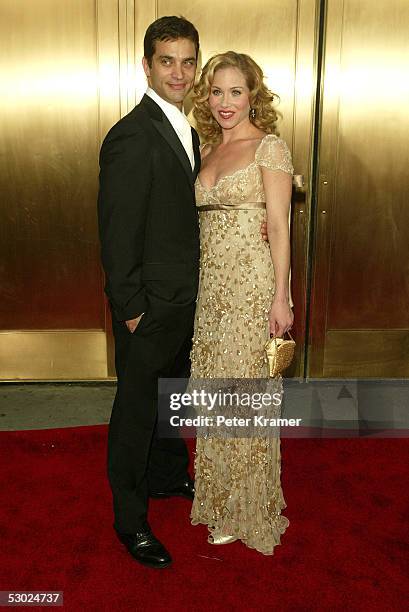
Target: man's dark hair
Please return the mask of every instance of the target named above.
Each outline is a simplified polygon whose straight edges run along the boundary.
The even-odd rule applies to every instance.
[[[165,16],[158,19],[149,26],[145,34],[144,41],[144,55],[150,67],[152,64],[152,58],[155,52],[156,42],[174,40],[181,38],[185,38],[190,40],[194,43],[196,51],[196,59],[199,51],[199,35],[194,25],[183,17],[171,16]]]

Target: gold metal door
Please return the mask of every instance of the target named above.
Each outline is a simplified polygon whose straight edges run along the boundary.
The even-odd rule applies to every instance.
[[[308,374],[314,377],[403,377],[409,375],[409,241],[408,236],[409,212],[406,182],[408,169],[409,109],[409,3],[405,0],[382,0],[376,3],[369,0],[329,0],[327,6],[322,97],[322,111],[316,219],[310,318],[311,324]]]
[[[96,84],[96,34],[95,3],[91,0],[65,0],[62,4],[50,0],[2,0],[1,38],[2,76],[0,103],[2,114],[2,144],[4,151],[1,160],[2,220],[0,232],[1,286],[0,316],[2,332],[0,336],[1,379],[26,379],[92,377],[106,377],[106,356],[101,272],[99,268],[95,218],[95,194],[97,174],[98,94]]]
[[[135,2],[128,0],[2,0],[0,29],[2,72],[0,104],[2,116],[1,132],[2,148],[1,164],[0,287],[0,380],[63,380],[104,379],[113,374],[112,344],[104,294],[97,233],[96,200],[98,181],[98,153],[101,140],[110,127],[135,104],[135,79],[130,76],[135,64],[126,60],[134,51]]]

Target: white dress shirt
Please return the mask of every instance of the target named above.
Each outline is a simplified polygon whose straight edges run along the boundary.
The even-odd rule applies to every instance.
[[[185,114],[179,110],[176,106],[166,101],[157,94],[152,88],[148,87],[145,93],[158,104],[171,124],[179,138],[186,152],[191,164],[192,170],[194,169],[195,163],[192,139],[192,130]]]

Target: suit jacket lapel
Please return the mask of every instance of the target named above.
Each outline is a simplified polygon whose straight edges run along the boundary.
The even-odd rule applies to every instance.
[[[192,139],[194,155],[195,160],[195,164],[193,172],[193,183],[195,182],[198,174],[200,170],[201,162],[199,139],[197,132],[192,128]]]
[[[154,126],[165,139],[173,150],[182,165],[191,186],[193,187],[194,182],[192,169],[190,161],[182,144],[177,134],[169,121],[156,102],[149,97],[145,95],[142,100],[148,110],[151,117],[151,120]]]

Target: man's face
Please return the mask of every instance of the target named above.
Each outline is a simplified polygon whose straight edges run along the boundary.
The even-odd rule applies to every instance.
[[[155,52],[152,58],[152,64],[150,67],[145,57],[143,60],[143,65],[145,73],[148,79],[149,86],[162,98],[182,110],[183,101],[193,85],[196,71],[196,51],[194,43],[190,40],[185,38],[179,38],[175,40],[163,41],[157,41],[155,47]]]

